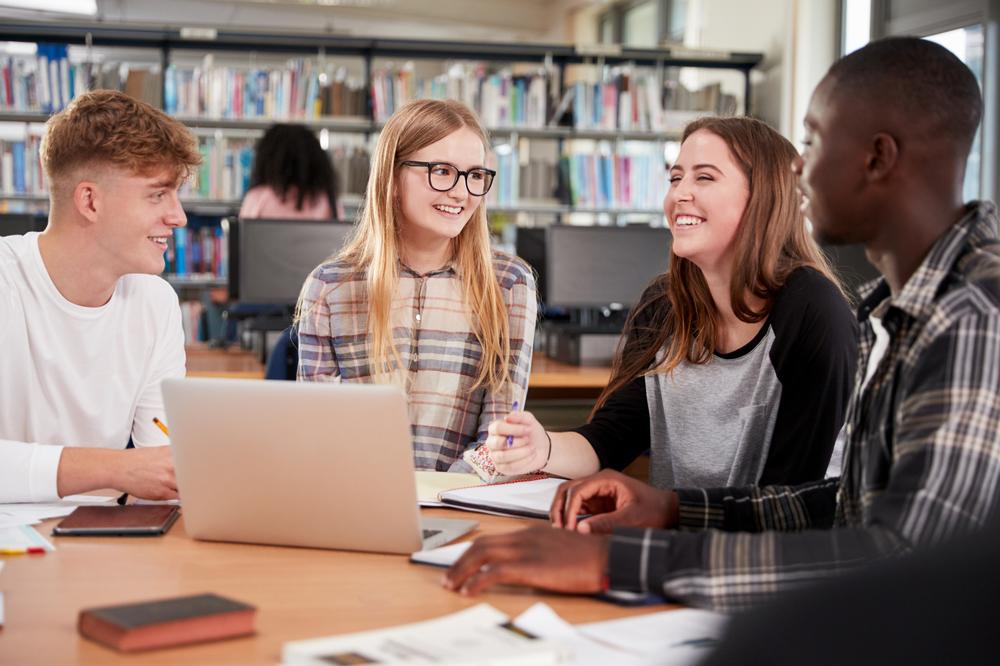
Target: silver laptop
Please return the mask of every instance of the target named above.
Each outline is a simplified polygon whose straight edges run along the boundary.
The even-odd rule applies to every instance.
[[[187,378],[164,380],[162,387],[186,531],[198,539],[406,554],[442,545],[476,528],[477,521],[422,518],[419,514],[407,404],[402,390],[391,386],[309,383],[280,381]]]

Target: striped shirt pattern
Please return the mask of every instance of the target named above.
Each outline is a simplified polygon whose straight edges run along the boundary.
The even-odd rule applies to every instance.
[[[474,385],[483,351],[472,329],[473,316],[465,302],[458,273],[450,266],[422,275],[400,264],[399,280],[391,311],[394,341],[405,371],[416,469],[448,471],[466,450],[484,441],[489,423],[509,412],[514,401],[523,403],[527,391],[536,318],[536,284],[530,268],[518,258],[495,251],[493,265],[509,315],[511,356],[508,365],[512,383],[495,392]],[[375,380],[369,366],[367,289],[364,272],[340,261],[320,265],[306,280],[299,330],[299,380],[371,383]]]
[[[936,242],[916,272],[894,298],[883,278],[867,286],[859,312],[861,336],[855,387],[860,387],[876,337],[868,316],[879,315],[890,336],[889,346],[863,393],[856,390],[847,409],[846,445],[842,477],[791,487],[679,489],[681,530],[621,529],[612,537],[609,570],[612,588],[653,591],[687,604],[727,611],[743,609],[791,587],[813,582],[877,558],[907,553],[915,547],[936,544],[982,526],[1000,498],[1000,247],[994,203],[971,204],[968,214]]]

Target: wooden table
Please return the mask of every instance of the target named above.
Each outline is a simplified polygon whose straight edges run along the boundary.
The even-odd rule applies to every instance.
[[[439,587],[443,569],[408,563],[405,556],[195,541],[186,536],[182,518],[165,537],[52,537],[57,551],[43,555],[3,557],[6,566],[0,575],[0,587],[5,597],[6,625],[0,632],[0,664],[278,664],[282,644],[287,641],[386,627],[439,617],[484,601],[513,616],[542,600],[572,624],[665,610],[668,606],[626,608],[584,597],[548,595],[517,588],[496,588],[476,598],[466,598]],[[121,654],[79,636],[76,630],[77,613],[84,608],[212,591],[257,606],[256,636],[138,654]],[[506,532],[536,521],[436,510],[423,510],[426,516],[476,518],[482,525],[474,535]],[[55,519],[37,527],[48,537]]]
[[[610,368],[571,365],[555,361],[542,354],[534,354],[529,385],[528,399],[595,399],[607,383],[610,376]],[[248,378],[264,378],[264,368],[253,353],[233,348],[226,350],[208,348],[202,345],[187,347],[188,376]]]

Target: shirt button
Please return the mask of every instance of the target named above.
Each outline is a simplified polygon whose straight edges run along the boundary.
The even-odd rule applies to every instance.
[[[419,322],[421,321],[421,314],[417,313],[415,316],[416,321]]]

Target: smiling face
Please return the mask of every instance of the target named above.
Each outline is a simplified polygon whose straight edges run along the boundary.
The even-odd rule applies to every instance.
[[[432,188],[428,180],[428,168],[421,166],[400,166],[398,173],[399,210],[401,214],[400,227],[404,241],[424,244],[432,244],[453,239],[458,236],[482,202],[483,197],[470,195],[466,186],[465,178],[460,176],[455,186],[445,193]],[[485,148],[481,139],[474,131],[466,127],[462,127],[436,142],[428,145],[405,157],[406,160],[434,163],[446,162],[463,171],[485,167]]]
[[[690,135],[683,143],[677,160],[670,168],[670,188],[663,203],[673,237],[672,250],[675,255],[690,260],[704,271],[729,269],[733,258],[733,242],[749,198],[749,184],[746,176],[723,139],[708,130],[702,129]]]
[[[857,110],[845,113],[834,93],[835,79],[827,78],[822,81],[813,94],[804,122],[806,131],[802,154],[793,161],[792,167],[799,179],[798,188],[802,195],[802,211],[813,224],[814,234],[818,241],[839,244],[864,242],[875,235],[871,223],[864,211],[871,208],[872,203],[866,203],[864,191],[864,175],[865,155],[862,141]]]
[[[181,182],[168,170],[148,175],[133,175],[113,167],[107,167],[94,181],[95,192],[94,205],[97,215],[94,227],[95,241],[102,250],[108,264],[119,275],[134,273],[158,274],[164,270],[164,253],[173,230],[186,224],[186,217],[177,194]]]

